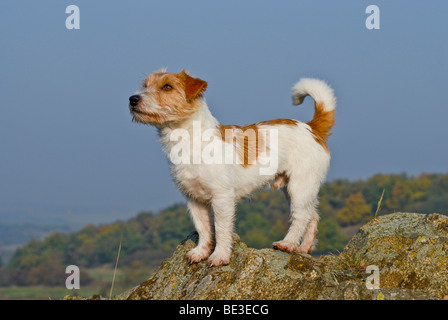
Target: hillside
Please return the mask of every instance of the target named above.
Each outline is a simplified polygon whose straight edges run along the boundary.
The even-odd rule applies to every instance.
[[[156,214],[151,212],[143,212],[125,222],[121,221],[113,224],[96,226],[88,225],[78,232],[66,233],[54,233],[40,241],[34,240],[16,251],[8,264],[1,269],[0,286],[17,285],[25,286],[34,285],[61,286],[65,278],[65,266],[72,264],[78,265],[83,273],[82,286],[91,281],[88,270],[115,263],[120,242],[122,244],[119,267],[122,276],[121,281],[130,286],[135,285],[147,278],[164,259],[170,256],[180,241],[194,229],[184,204],[175,204]],[[448,174],[423,174],[417,177],[410,177],[403,175],[377,175],[365,181],[336,180],[325,184],[321,190],[319,210],[321,214],[316,255],[332,252],[341,251],[356,231],[375,216],[396,211],[402,211],[429,213],[436,212],[443,214],[448,213]],[[250,248],[270,248],[273,241],[283,238],[289,225],[288,221],[289,215],[287,205],[282,192],[264,191],[256,193],[253,197],[240,203],[237,210],[236,232]],[[379,212],[376,207],[384,189],[384,195]]]

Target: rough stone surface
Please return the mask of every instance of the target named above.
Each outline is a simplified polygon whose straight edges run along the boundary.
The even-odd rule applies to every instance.
[[[352,256],[353,260],[363,260],[363,264],[367,265],[374,264],[378,266],[380,271],[380,287],[389,289],[394,288],[420,290],[436,297],[443,298],[448,295],[448,217],[436,214],[395,213],[375,219],[361,228],[359,232],[354,236],[344,250],[343,255]]]
[[[205,261],[197,264],[188,264],[187,259],[187,252],[196,246],[197,240],[197,234],[193,233],[179,245],[171,258],[164,261],[152,277],[123,296],[123,298],[134,299],[316,299],[325,281],[317,260],[306,254],[288,254],[271,249],[264,249],[258,250],[249,248],[235,235],[233,256],[229,265],[220,267],[209,267]]]
[[[437,214],[394,213],[376,218],[361,228],[339,255],[327,255],[316,258],[306,254],[289,254],[268,248],[259,250],[247,247],[235,234],[234,241],[234,251],[230,265],[219,267],[209,267],[206,262],[191,264],[187,262],[187,252],[195,246],[198,240],[196,232],[189,235],[177,248],[171,258],[165,260],[151,278],[132,289],[114,298],[117,299],[324,299],[351,300],[448,299],[448,217]],[[370,274],[366,272],[366,267],[374,264],[379,270],[379,289],[367,289],[366,282]]]
[[[387,289],[383,288],[375,290],[366,289],[365,283],[361,283],[352,281],[345,281],[334,287],[328,288],[324,288],[318,298],[320,300],[435,300],[436,298],[424,292],[416,290],[406,289],[397,289],[399,288]]]

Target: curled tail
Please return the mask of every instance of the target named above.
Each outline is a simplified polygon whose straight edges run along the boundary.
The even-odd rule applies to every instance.
[[[304,78],[295,84],[292,90],[293,103],[297,105],[301,104],[306,96],[311,96],[315,102],[315,111],[313,119],[307,123],[311,128],[316,141],[322,145],[327,150],[329,149],[326,143],[328,136],[331,135],[330,129],[334,126],[335,120],[336,97],[334,95],[334,91],[328,84],[321,80],[309,78]]]

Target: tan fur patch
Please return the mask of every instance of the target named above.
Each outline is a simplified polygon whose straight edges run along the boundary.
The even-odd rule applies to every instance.
[[[290,119],[276,119],[275,120],[263,121],[256,124],[260,125],[297,125],[299,121]]]
[[[282,188],[289,182],[289,177],[285,174],[287,173],[280,173],[276,175],[272,184],[272,189],[274,190],[278,190]]]
[[[263,134],[259,134],[259,126],[268,125],[272,126],[277,125],[297,125],[298,121],[289,119],[276,119],[274,120],[264,121],[245,126],[229,125],[219,125],[218,128],[223,141],[234,144],[235,149],[239,160],[240,160],[243,167],[247,167],[252,164],[257,160],[260,153],[264,151],[268,151],[268,148]]]
[[[218,127],[222,140],[233,145],[242,166],[246,167],[254,163],[258,157],[262,145],[259,140],[258,127],[255,123],[247,126],[225,125],[220,125]]]
[[[311,128],[314,135],[315,140],[327,151],[329,151],[327,141],[328,136],[332,134],[330,131],[334,125],[335,121],[335,110],[329,111],[324,111],[324,107],[323,103],[319,103],[315,102],[315,111],[313,119],[307,123]]]
[[[180,76],[184,77],[185,85],[184,85],[186,97],[188,101],[201,97],[204,91],[206,90],[207,86],[207,82],[200,79],[197,79],[192,77],[187,74],[186,74],[183,69],[180,74]]]

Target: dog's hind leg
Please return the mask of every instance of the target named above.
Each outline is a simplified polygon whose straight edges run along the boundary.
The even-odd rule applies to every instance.
[[[315,210],[312,215],[312,217],[307,227],[301,243],[299,247],[296,251],[298,252],[309,253],[314,249],[316,242],[317,244],[316,238],[318,222],[319,222],[319,216],[318,214]]]
[[[288,252],[309,252],[314,241],[315,233],[317,230],[318,216],[316,211],[317,197],[320,185],[320,181],[311,175],[291,175],[286,190],[286,194],[290,204],[291,224],[287,234],[283,240],[273,243],[273,247],[280,250]],[[303,245],[299,245],[301,239]]]
[[[194,262],[199,262],[209,257],[212,247],[212,231],[209,212],[209,207],[195,200],[190,199],[187,205],[194,224],[199,236],[198,246],[188,252],[188,260],[193,263]]]

